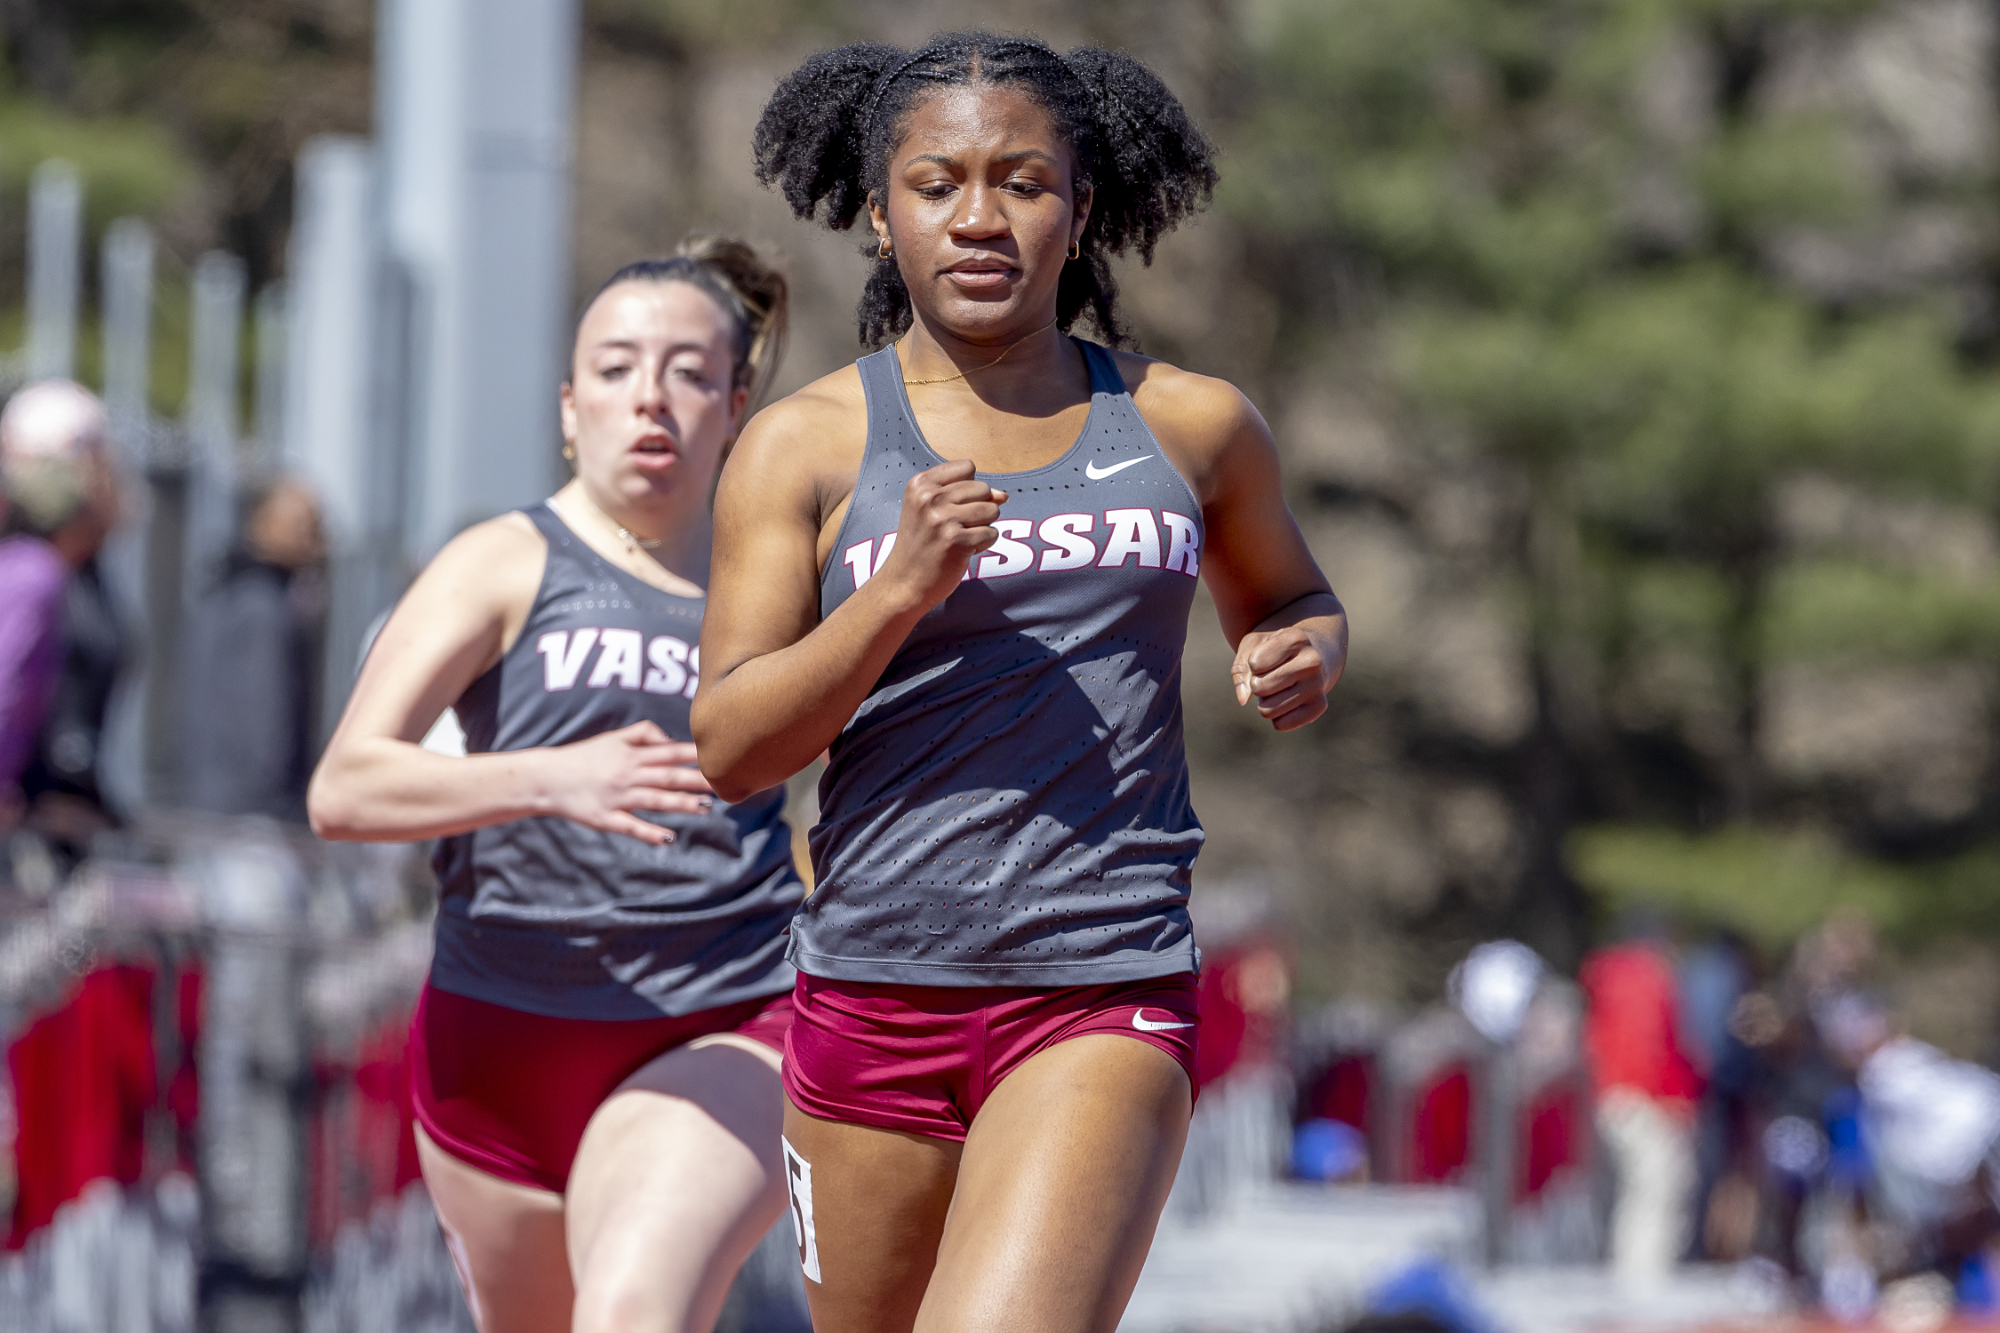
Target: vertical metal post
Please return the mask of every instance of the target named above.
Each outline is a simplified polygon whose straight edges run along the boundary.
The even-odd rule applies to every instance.
[[[105,544],[99,560],[108,589],[125,621],[141,644],[156,645],[146,588],[146,554],[153,509],[149,473],[152,434],[149,410],[152,299],[155,257],[154,234],[142,220],[121,217],[108,228],[101,248],[100,281],[103,321],[103,385],[124,516]],[[121,677],[108,712],[100,770],[101,785],[114,806],[135,810],[147,797],[147,720],[152,674],[161,668],[145,656]]]
[[[142,463],[150,384],[152,298],[156,248],[152,229],[141,219],[127,217],[115,220],[106,231],[101,253],[100,281],[103,310],[103,393],[114,427],[114,442],[129,462]]]
[[[568,286],[573,108],[579,17],[577,0],[383,0],[379,25],[377,134],[383,148],[384,216],[389,251],[410,275],[416,326],[410,362],[420,376],[410,404],[414,423],[412,557],[423,560],[464,525],[540,498],[559,480],[554,395],[570,301]]]
[[[275,467],[284,461],[284,387],[288,372],[285,354],[288,325],[288,293],[283,283],[268,283],[257,295],[254,308],[256,355],[252,433],[259,466]]]
[[[212,250],[199,259],[194,271],[191,322],[190,384],[184,411],[193,463],[184,592],[189,601],[200,594],[215,574],[234,537],[238,463],[240,348],[246,288],[245,268],[240,258]]]
[[[294,852],[272,831],[246,820],[211,845],[193,849],[183,866],[201,890],[209,938],[200,1057],[202,1086],[197,1135],[204,1210],[203,1327],[217,1333],[287,1333],[296,1328],[306,1255],[304,1139],[298,1108],[307,1062],[300,960],[306,893],[304,870]]]
[[[1474,1065],[1473,1163],[1479,1180],[1484,1230],[1485,1261],[1491,1268],[1507,1263],[1514,1201],[1521,1168],[1518,1137],[1519,1101],[1515,1053],[1510,1043],[1490,1043]]]
[[[404,421],[384,411],[384,373],[400,361],[401,340],[385,319],[385,286],[374,150],[361,139],[328,135],[309,141],[298,158],[292,244],[283,434],[286,466],[312,483],[324,507],[329,547],[330,602],[321,727],[328,732],[344,702],[369,624],[392,602],[401,580]]]
[[[28,226],[28,331],[26,373],[29,379],[74,377],[82,245],[84,180],[69,162],[51,159],[38,166],[31,177]]]

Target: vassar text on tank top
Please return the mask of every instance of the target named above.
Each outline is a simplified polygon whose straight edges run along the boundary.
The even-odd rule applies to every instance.
[[[781,789],[699,815],[635,814],[674,829],[675,841],[661,848],[559,817],[525,818],[441,840],[434,859],[441,887],[432,985],[452,993],[553,1017],[621,1020],[690,1013],[788,990],[794,974],[783,959],[785,926],[804,894],[791,863]],[[698,684],[702,600],[655,589],[601,559],[544,504],[526,512],[549,545],[543,578],[523,630],[499,663],[471,686],[455,706],[471,752],[491,752],[568,744],[648,720],[673,740],[690,740],[689,705]]]
[[[1105,349],[1079,342],[1091,373],[1092,405],[1078,439],[1059,460],[1028,472],[980,475],[1008,492],[993,546],[972,559],[958,588],[920,620],[831,749],[811,839],[818,884],[794,923],[792,959],[803,971],[836,979],[972,986],[1082,985],[1192,971],[1197,960],[1186,908],[1192,864],[1203,838],[1189,801],[1180,705],[1180,664],[1204,541],[1198,502],[1137,411]],[[946,457],[915,425],[893,347],[861,360],[869,433],[855,490],[820,583],[823,620],[881,570],[893,549],[906,481]]]

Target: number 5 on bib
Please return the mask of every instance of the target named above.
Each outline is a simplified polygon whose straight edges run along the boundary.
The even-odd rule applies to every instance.
[[[800,1156],[789,1142],[781,1138],[784,1157],[791,1216],[798,1243],[802,1268],[805,1278],[816,1283],[822,1281],[813,1216],[811,1165]]]

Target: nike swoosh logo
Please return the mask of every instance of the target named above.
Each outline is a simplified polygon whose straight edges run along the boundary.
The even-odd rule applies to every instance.
[[[1158,1022],[1146,1019],[1142,1009],[1134,1011],[1132,1025],[1136,1030],[1149,1032],[1191,1028],[1195,1024],[1184,1022]]]
[[[1147,455],[1128,460],[1100,469],[1094,462],[1086,465],[1086,474],[1090,479],[1097,480],[1106,478],[1124,469],[1135,465],[1148,459],[1152,455]]]

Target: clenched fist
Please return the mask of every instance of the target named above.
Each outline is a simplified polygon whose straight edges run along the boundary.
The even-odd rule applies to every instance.
[[[1298,626],[1249,632],[1239,643],[1231,673],[1239,706],[1256,699],[1259,713],[1279,731],[1289,731],[1312,722],[1327,710],[1327,695],[1341,674],[1345,657],[1339,645]]]
[[[914,476],[906,484],[898,529],[891,539],[894,544],[875,580],[887,579],[926,610],[945,600],[963,579],[971,558],[995,543],[998,535],[993,525],[1008,494],[976,479],[975,465],[967,459],[940,464]]]

